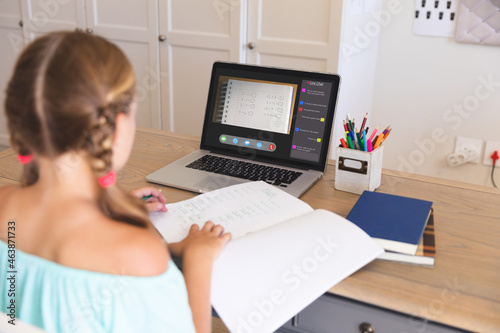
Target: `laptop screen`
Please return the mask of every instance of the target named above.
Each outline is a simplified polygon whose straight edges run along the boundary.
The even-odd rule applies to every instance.
[[[216,62],[213,67],[201,144],[201,148],[231,155],[298,168],[311,169],[323,171],[325,168],[340,80],[339,75],[228,63]]]

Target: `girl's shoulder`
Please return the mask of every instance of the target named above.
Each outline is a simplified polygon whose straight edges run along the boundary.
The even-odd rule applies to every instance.
[[[166,271],[170,257],[165,243],[162,238],[151,230],[138,227],[118,221],[112,220],[104,216],[96,217],[96,222],[81,228],[77,228],[66,235],[58,250],[57,262],[64,265],[106,273],[136,276],[153,276],[161,274]]]
[[[0,198],[2,199],[6,199],[21,186],[13,184],[11,185],[0,186]],[[2,205],[2,202],[6,200],[2,200],[1,202],[0,200],[0,205]]]
[[[154,276],[165,272],[170,258],[166,245],[162,238],[152,230],[138,227],[108,218],[91,202],[80,202],[62,203],[49,208],[44,212],[44,206],[30,203],[30,197],[24,198],[21,194],[19,185],[0,186],[0,239],[5,240],[3,230],[7,230],[7,221],[13,217],[17,217],[16,230],[16,237],[24,247],[20,249],[49,260],[66,266],[104,273],[129,275],[134,276]]]
[[[19,185],[8,185],[0,187],[0,226],[1,230],[0,231],[0,235],[3,235],[6,228],[7,223],[12,219],[11,213],[9,209],[13,197],[16,191],[19,187]],[[4,239],[4,238],[0,236],[0,239]]]

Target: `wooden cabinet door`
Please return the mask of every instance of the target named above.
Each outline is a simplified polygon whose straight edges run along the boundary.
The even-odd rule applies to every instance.
[[[243,49],[240,40],[243,18],[243,12],[237,0],[193,0],[189,1],[177,0],[159,0],[160,33],[166,37],[166,41],[160,44],[160,67],[166,78],[161,82],[162,128],[166,130],[201,136],[212,66],[215,60],[241,62],[241,53]]]
[[[340,27],[342,15],[342,1],[334,0],[314,0],[310,1],[294,0],[261,0],[261,1],[248,1],[248,22],[247,59],[248,63],[323,72],[337,72],[340,35]]]
[[[20,0],[22,10],[23,28],[26,36],[31,40],[39,36],[52,31],[61,30],[73,30],[77,28],[84,29],[85,25],[85,10],[83,0]]]
[[[26,44],[26,38],[20,25],[21,17],[22,19],[20,2],[11,0],[12,1],[0,1],[0,45],[2,45],[0,53],[0,90],[4,93],[8,80],[10,79],[17,56]],[[10,145],[6,122],[3,99],[6,97],[2,92],[2,103],[0,103],[0,145]]]
[[[137,126],[161,129],[160,106],[160,86],[165,79],[166,75],[160,71],[158,55],[158,13],[156,0],[108,0],[104,1],[86,0],[86,31],[101,35],[118,45],[125,53],[133,65],[137,81],[137,95],[138,101]]]

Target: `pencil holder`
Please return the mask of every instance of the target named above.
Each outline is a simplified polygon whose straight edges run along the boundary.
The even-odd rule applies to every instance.
[[[372,152],[368,152],[352,149],[337,147],[337,157],[335,173],[335,189],[360,194],[365,190],[373,191],[381,185],[381,176],[383,156],[383,146],[381,146]]]

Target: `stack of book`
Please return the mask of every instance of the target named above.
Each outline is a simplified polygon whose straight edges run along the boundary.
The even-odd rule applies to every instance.
[[[428,266],[433,266],[436,254],[434,228],[434,216],[432,206],[432,202],[424,200],[376,192],[364,191],[347,217],[348,220],[356,224],[385,249],[385,253],[379,255],[378,259]]]

